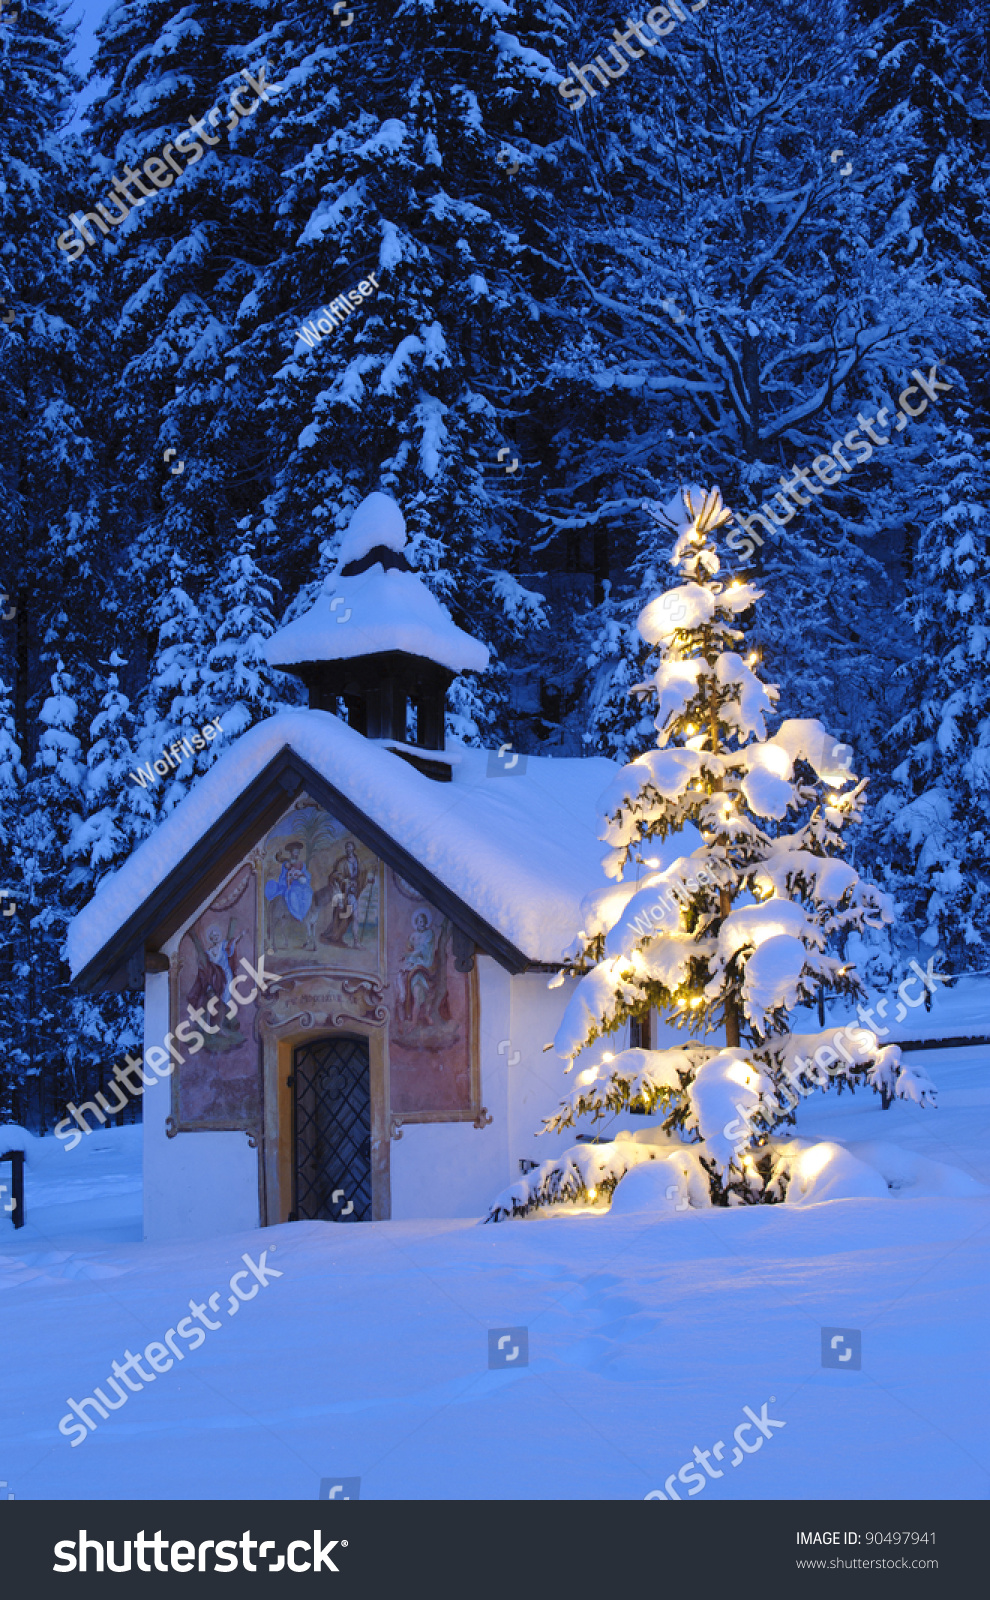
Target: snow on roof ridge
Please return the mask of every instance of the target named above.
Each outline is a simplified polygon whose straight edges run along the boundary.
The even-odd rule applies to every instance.
[[[390,750],[397,753],[404,753],[432,760],[444,762],[453,767],[461,764],[462,758],[461,753],[448,749],[432,749],[420,745],[401,742],[393,738],[387,737],[380,740],[369,740],[370,743],[378,743]]]
[[[69,927],[66,954],[74,976],[84,969],[282,749],[290,747],[484,920],[533,961],[558,962],[581,922],[581,900],[601,879],[601,843],[597,836],[595,801],[616,767],[601,757],[552,760],[532,758],[525,772],[487,780],[487,752],[464,748],[450,784],[438,784],[404,762],[394,761],[386,744],[369,741],[328,711],[298,710],[273,715],[236,739],[173,811],[115,873],[106,878]]]

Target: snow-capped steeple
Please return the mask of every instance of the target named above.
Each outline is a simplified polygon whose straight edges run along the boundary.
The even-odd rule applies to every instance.
[[[391,497],[374,491],[356,508],[342,542],[336,570],[328,577],[311,609],[274,633],[264,649],[271,665],[296,673],[308,687],[310,708],[337,711],[340,699],[344,700],[350,724],[371,739],[387,738],[405,744],[408,733],[408,708],[411,703],[416,713],[416,744],[427,749],[443,750],[445,696],[452,679],[463,671],[485,671],[489,657],[486,646],[456,626],[448,612],[411,568],[405,554],[406,528],[401,509]]]

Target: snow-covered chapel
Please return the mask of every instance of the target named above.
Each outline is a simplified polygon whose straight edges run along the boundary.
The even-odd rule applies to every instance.
[[[76,986],[84,992],[145,988],[144,1184],[146,1238],[182,1238],[303,1219],[350,1220],[483,1216],[493,1196],[519,1176],[521,1161],[552,1153],[532,1138],[567,1086],[557,1057],[543,1054],[574,985],[547,988],[581,922],[581,900],[602,882],[594,804],[616,770],[604,759],[555,759],[451,746],[445,735],[445,697],[455,675],[486,671],[488,650],[457,625],[407,562],[405,523],[395,501],[376,492],[353,514],[336,567],[310,609],[274,633],[266,647],[270,664],[303,680],[310,709],[277,713],[232,741],[188,795],[98,891],[70,928],[69,955]]]

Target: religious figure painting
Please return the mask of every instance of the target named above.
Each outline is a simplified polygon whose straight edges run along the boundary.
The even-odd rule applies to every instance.
[[[259,1045],[255,1030],[256,1004],[240,1005],[231,994],[230,983],[242,969],[241,960],[255,961],[256,876],[248,863],[217,894],[208,908],[190,925],[180,942],[177,961],[177,981],[173,1026],[186,1020],[203,1040],[179,1067],[174,1088],[180,1125],[201,1128],[254,1127],[260,1112],[259,1083]]]
[[[319,935],[322,943],[340,948],[359,948],[365,931],[361,908],[365,890],[375,870],[374,863],[362,865],[354,839],[348,836],[344,841],[344,849],[333,861],[326,886],[320,890],[320,903],[328,906],[327,920]]]
[[[319,911],[315,905],[311,876],[303,857],[305,845],[301,839],[290,839],[283,849],[275,851],[274,861],[281,869],[277,879],[269,878],[265,885],[265,896],[271,909],[270,921],[272,949],[288,949],[290,934],[294,932],[304,933],[306,949],[316,952],[316,925]]]
[[[451,923],[421,897],[416,889],[391,868],[387,875],[387,928],[389,1036],[392,1111],[468,1110],[471,1103],[471,1012],[469,975],[456,972],[453,960]]]
[[[200,1009],[217,1023],[218,1031],[206,1034],[205,1048],[210,1054],[226,1053],[242,1044],[244,1037],[238,1016],[239,1006],[231,1006],[230,983],[237,973],[237,952],[245,937],[244,930],[236,931],[236,919],[232,915],[221,922],[208,922],[202,937],[195,924],[188,932],[196,954],[196,963],[194,979],[188,994],[188,1004],[193,1010]],[[205,1019],[201,1027],[209,1029]],[[246,950],[249,959],[253,952]]]
[[[412,926],[403,952],[399,958],[396,979],[397,998],[395,1012],[396,1029],[410,1039],[415,1035],[427,1037],[437,1024],[450,1024],[450,1009],[447,991],[445,953],[447,925],[428,909],[423,907],[412,912]]]
[[[275,955],[293,955],[293,967],[330,967],[373,972],[378,968],[379,918],[378,859],[326,813],[304,798],[270,831],[264,849],[264,902],[267,949]]]

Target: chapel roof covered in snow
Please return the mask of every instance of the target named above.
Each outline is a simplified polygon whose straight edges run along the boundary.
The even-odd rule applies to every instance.
[[[70,926],[66,950],[77,988],[86,990],[140,986],[147,958],[162,946],[303,791],[333,814],[364,843],[423,893],[465,936],[511,972],[542,964],[556,965],[582,923],[581,899],[601,885],[602,845],[597,835],[596,802],[617,769],[603,758],[554,759],[529,756],[514,771],[487,752],[460,747],[437,758],[450,764],[451,782],[440,784],[400,759],[394,742],[369,740],[328,711],[302,710],[275,715],[240,736],[118,871],[106,879]]]
[[[397,652],[434,662],[454,673],[486,670],[490,655],[485,645],[458,627],[444,607],[409,564],[405,555],[406,529],[402,510],[389,496],[375,491],[356,508],[342,542],[336,571],[329,575],[310,610],[277,630],[264,646],[268,662],[279,668]]]

